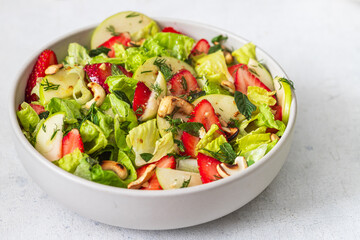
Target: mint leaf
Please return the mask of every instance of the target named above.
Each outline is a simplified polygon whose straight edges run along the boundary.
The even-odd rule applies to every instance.
[[[214,42],[220,43],[221,41],[225,41],[229,38],[227,36],[219,35],[217,36],[213,38],[212,38],[211,42],[214,44],[216,43]]]
[[[112,50],[103,46],[101,46],[95,49],[93,49],[89,51],[89,55],[90,57],[94,57],[103,53],[106,55]]]
[[[111,70],[112,76],[115,76],[124,75],[122,71],[114,64],[111,65]]]
[[[199,130],[202,128],[204,128],[204,125],[202,123],[194,122],[185,122],[187,123],[183,123],[178,126],[180,129],[194,136],[199,137]]]
[[[227,160],[229,161],[230,159],[230,162],[234,162],[234,161],[237,156],[237,155],[230,144],[226,142],[226,143],[221,144],[220,147],[221,152],[225,155]]]
[[[185,151],[184,146],[182,141],[177,139],[174,139],[174,143],[176,143],[177,144],[180,151],[180,152],[184,152]]]
[[[181,187],[179,188],[184,188],[188,187],[189,184],[191,180],[191,175],[190,178],[188,180],[184,180],[184,181]]]
[[[112,91],[112,93],[119,99],[127,103],[131,106],[132,106],[132,105],[129,99],[126,94],[122,91],[118,90]]]
[[[151,160],[153,158],[153,154],[149,153],[144,153],[140,154],[140,155],[143,160],[147,162]]]
[[[246,95],[238,91],[235,91],[234,97],[236,105],[240,113],[244,115],[247,119],[250,119],[251,117],[252,112],[256,110],[256,106],[250,102]]]

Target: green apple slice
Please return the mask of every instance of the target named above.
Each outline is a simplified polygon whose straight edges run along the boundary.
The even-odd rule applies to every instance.
[[[188,64],[182,61],[172,57],[154,57],[145,61],[144,64],[139,67],[135,72],[133,76],[134,79],[144,82],[149,88],[155,81],[158,74],[159,69],[154,63],[156,59],[161,60],[165,59],[165,64],[167,64],[172,70],[173,75],[182,69],[185,69],[189,71],[196,77],[196,74],[193,68]]]
[[[292,98],[292,94],[291,87],[286,79],[280,77],[276,77],[274,80],[274,85],[275,87],[277,100],[282,109],[282,120],[286,125],[288,122],[289,117],[290,113],[290,110]]]
[[[221,117],[225,122],[229,122],[231,118],[237,120],[241,121],[245,119],[245,117],[241,114],[240,114],[235,102],[234,97],[226,95],[218,94],[214,94],[210,95],[206,95],[197,99],[192,104],[196,105],[201,101],[205,99],[209,101],[218,115],[219,113]]]
[[[112,34],[120,33],[125,32],[129,32],[131,36],[132,40],[137,41],[150,35],[150,36],[158,32],[159,28],[155,21],[147,16],[137,12],[127,11],[125,12],[121,12],[113,15],[104,20],[94,31],[91,38],[91,49],[97,48],[97,47],[105,42],[113,36]]]
[[[184,187],[189,187],[199,185],[203,184],[202,183],[201,178],[199,173],[188,172],[166,168],[156,168],[156,175],[161,186],[164,190],[175,189],[181,188]]]
[[[56,74],[52,75],[47,75],[43,78],[39,88],[39,92],[40,104],[44,105],[50,102],[51,99],[55,97],[62,98],[69,98],[73,96],[73,91],[75,86],[78,81],[84,79],[84,72],[82,68],[78,67],[72,68],[63,68],[59,70]]]
[[[198,165],[197,160],[198,159],[182,159],[177,162],[177,168],[175,169],[183,171],[199,173]]]
[[[251,73],[252,73],[263,83],[272,91],[274,91],[275,90],[272,76],[271,75],[264,66],[254,59],[250,58],[248,64],[248,68]]]
[[[139,120],[141,121],[145,121],[153,118],[156,116],[159,105],[162,98],[166,95],[167,89],[167,84],[163,74],[159,71],[155,83],[151,85],[152,92],[151,93],[144,112],[142,116],[141,116]]]
[[[65,114],[63,113],[56,113],[45,120],[41,125],[36,135],[36,139],[35,148],[46,158],[50,161],[54,161],[60,159],[62,156],[62,147],[63,129]]]

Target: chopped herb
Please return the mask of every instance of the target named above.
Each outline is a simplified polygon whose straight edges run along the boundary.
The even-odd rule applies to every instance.
[[[108,25],[110,26],[106,27],[106,30],[111,33],[112,36],[117,36],[121,33],[115,31],[115,27],[112,25]]]
[[[174,139],[174,141],[177,145],[180,151],[180,152],[184,152],[185,151],[184,146],[182,141],[177,139]]]
[[[181,187],[179,188],[184,188],[188,187],[189,184],[191,180],[191,175],[188,180],[184,180],[184,181]]]
[[[54,84],[50,82],[49,82],[47,78],[44,79],[45,83],[42,83],[39,85],[43,86],[45,91],[52,90],[58,90],[58,89],[60,85],[58,84]]]
[[[44,124],[43,123],[42,128],[43,132],[47,133],[46,132],[46,125]]]
[[[142,23],[144,21],[142,20],[141,20],[137,23]]]
[[[126,16],[126,18],[130,18],[140,16],[140,14],[135,12],[134,12],[130,13],[130,14]]]
[[[240,121],[236,119],[230,118],[230,122],[229,122],[228,126],[234,128],[240,128]]]
[[[142,71],[141,74],[148,73],[152,72],[152,70],[148,70],[146,71]]]
[[[294,90],[295,90],[294,85],[294,83],[292,81],[285,78],[280,78],[279,80],[280,82],[284,82],[290,85],[290,87]],[[283,85],[280,85],[280,90],[282,86]]]
[[[226,142],[220,145],[220,147],[221,153],[222,151],[225,155],[227,160],[230,160],[231,162],[235,162],[234,161],[237,156],[237,155],[230,144]]]
[[[198,91],[200,92],[194,91],[190,91],[189,95],[187,99],[187,101],[192,102],[198,98],[207,94],[206,93],[205,91]]]
[[[185,91],[188,89],[187,82],[184,76],[182,76],[181,81],[182,86]]]
[[[249,100],[246,95],[238,91],[235,91],[234,97],[236,105],[241,114],[242,114],[248,119],[252,118],[251,117],[252,112],[256,110],[256,106],[252,103]]]
[[[57,125],[56,128],[53,133],[50,140],[54,140],[53,139],[56,135],[57,132],[61,130],[57,128]]]
[[[115,76],[124,75],[122,71],[116,66],[118,65],[112,64],[111,67],[111,72],[113,76]]]
[[[212,46],[209,48],[208,54],[214,53],[220,50],[222,50],[221,45],[219,44]]]
[[[89,110],[85,116],[80,122],[78,126],[78,128],[79,130],[83,122],[86,122],[84,121],[88,120],[96,124],[97,121],[98,123],[98,119],[96,115],[97,110],[95,108],[95,103],[96,105],[95,101],[91,106]]]
[[[175,136],[178,134],[179,127],[178,126],[183,123],[183,120],[179,118],[177,118],[173,119],[171,115],[170,117],[169,115],[164,118],[169,122],[171,126],[168,128],[164,130],[167,132],[172,132],[174,137]]]
[[[107,55],[109,51],[110,53],[111,49],[108,48],[103,46],[101,46],[95,49],[93,49],[89,51],[89,55],[90,57],[94,57],[103,53]]]
[[[49,115],[49,111],[45,111],[41,113],[40,112],[39,117],[41,119],[46,119]]]
[[[194,136],[199,137],[199,130],[202,128],[204,128],[204,125],[202,123],[194,122],[187,122],[180,124],[178,127],[182,130]]]
[[[163,91],[163,90],[160,86],[160,85],[156,83],[157,84],[151,84],[150,88],[156,93],[156,99],[158,98]]]
[[[225,41],[229,38],[227,36],[219,35],[213,38],[212,39],[211,41],[213,44],[223,42],[221,41]]]
[[[136,109],[135,114],[143,114],[144,111],[142,107],[140,106]]]
[[[249,68],[248,67],[249,72],[258,77],[260,76],[253,70],[254,69]]]
[[[158,67],[161,72],[162,72],[164,76],[166,81],[169,81],[172,77],[173,75],[172,70],[170,66],[166,64],[166,60],[164,59],[156,58],[153,64]]]
[[[219,110],[224,111],[222,108],[219,108]]]
[[[153,158],[153,154],[149,153],[141,153],[140,155],[143,160],[147,162],[151,160]]]
[[[126,94],[122,91],[118,90],[115,90],[111,92],[119,99],[127,103],[131,106],[132,106],[132,105],[129,99]]]

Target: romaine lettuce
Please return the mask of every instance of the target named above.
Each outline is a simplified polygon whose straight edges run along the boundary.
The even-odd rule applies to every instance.
[[[124,75],[119,75],[115,76],[111,76],[106,79],[106,83],[107,83],[111,92],[117,91],[121,91],[125,93],[129,100],[131,100],[134,98],[134,94],[136,87],[138,81],[132,78],[130,78]]]
[[[150,163],[155,162],[159,160],[164,156],[175,151],[174,141],[173,140],[173,136],[171,132],[170,132],[166,134],[156,142],[155,147],[155,149],[153,153],[152,152],[153,156],[151,159],[148,163]]]
[[[198,151],[206,155],[213,156],[208,152],[210,151],[214,152],[219,152],[220,150],[220,145],[221,145],[226,142],[227,142],[226,138],[222,135],[220,135],[220,136],[208,143],[207,145],[203,148],[207,150],[204,150],[201,149]],[[210,150],[209,151],[205,151],[208,150]]]
[[[108,94],[114,115],[118,114],[120,122],[129,122],[127,129],[129,130],[133,128],[138,125],[137,118],[134,112],[131,108],[129,104],[119,99],[113,94]]]
[[[248,98],[254,105],[259,106],[263,104],[265,104],[269,106],[272,106],[276,104],[276,101],[274,97],[272,96],[277,92],[270,92],[263,88],[255,86],[249,86],[247,89],[247,96]]]
[[[80,162],[80,161],[84,156],[81,151],[78,148],[73,151],[73,152],[68,154],[64,156],[60,159],[54,162],[53,163],[57,165],[61,168],[73,174],[76,169]]]
[[[261,145],[266,143],[266,144],[271,142],[270,137],[270,133],[251,133],[249,134],[237,139],[236,142],[235,146],[236,148],[237,154],[240,155],[244,156],[244,154],[254,149],[255,149]]]
[[[216,131],[219,129],[219,126],[215,124],[212,124],[210,128],[206,134],[200,140],[197,144],[195,148],[195,153],[197,156],[197,152],[204,148],[211,142],[216,139],[219,135]]]
[[[86,48],[77,43],[70,43],[68,47],[68,56],[64,58],[63,64],[69,66],[73,66],[77,65],[84,66],[90,62],[91,58],[88,54],[88,52]]]
[[[74,170],[74,175],[75,175],[88,180],[91,180],[91,172],[90,174],[91,165],[86,159],[86,157],[84,157],[80,159],[79,164],[76,168],[75,172]]]
[[[83,117],[82,111],[81,113],[81,105],[74,100],[62,99],[54,97],[50,101],[46,106],[46,110],[47,110],[52,114],[59,112],[64,112],[65,114],[65,119],[66,123],[76,123],[78,118],[79,119]]]
[[[248,165],[252,165],[250,164],[256,162],[259,160],[266,154],[267,150],[269,144],[261,144],[261,145],[254,149],[245,153],[243,156],[244,156],[248,164]]]
[[[147,26],[140,30],[131,34],[131,38],[136,41],[141,39],[145,38],[145,39],[150,37],[154,35],[160,31],[160,30],[156,22],[155,21],[151,21]]]
[[[250,58],[252,58],[256,60],[256,55],[255,51],[256,47],[253,43],[250,42],[244,45],[240,48],[232,52],[232,54],[236,59],[239,63],[245,64],[247,65],[249,61]]]
[[[31,133],[34,131],[37,125],[40,121],[40,119],[38,115],[35,111],[28,103],[24,102],[21,105],[21,110],[17,112],[17,116],[19,120],[21,125],[25,131],[29,131]]]
[[[83,122],[80,128],[80,133],[84,144],[85,152],[89,154],[91,154],[106,147],[108,143],[108,142],[105,135],[101,129],[96,125],[87,119],[85,122]]]

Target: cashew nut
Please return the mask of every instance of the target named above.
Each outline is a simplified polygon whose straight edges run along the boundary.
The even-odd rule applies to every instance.
[[[221,83],[221,86],[228,90],[230,93],[235,93],[235,87],[233,83],[227,80],[223,80]]]
[[[90,82],[87,86],[91,89],[94,95],[94,98],[90,100],[90,101],[85,104],[85,107],[88,109],[90,109],[91,105],[95,102],[96,102],[96,106],[101,106],[106,96],[105,90],[97,83],[93,82]]]
[[[272,141],[279,140],[279,137],[277,135],[272,133],[270,136],[270,140]]]
[[[103,160],[101,166],[103,170],[110,170],[116,173],[119,177],[119,178],[123,180],[127,178],[128,174],[128,172],[126,168],[121,164],[114,161],[107,160]]]
[[[226,163],[222,163],[218,164],[216,168],[220,176],[224,178],[227,177],[228,177],[237,173],[240,172],[246,168],[247,168],[247,164],[245,158],[241,156],[235,159],[235,161],[234,165],[231,165]]]
[[[63,67],[63,64],[54,64],[56,65],[51,65],[45,70],[45,74],[48,75],[52,75],[56,73],[60,69]]]
[[[178,97],[172,96],[165,96],[161,101],[158,110],[158,114],[160,117],[164,117],[171,114],[175,109],[176,108],[178,108],[178,111],[183,113],[187,115],[190,115],[194,108],[194,106],[190,103],[185,100]]]
[[[127,188],[130,189],[138,189],[142,187],[150,178],[155,172],[156,166],[155,164],[150,164],[146,169],[144,173],[136,180],[128,184]]]
[[[233,61],[233,57],[230,52],[225,51],[224,54],[226,63],[229,64],[231,64]]]

